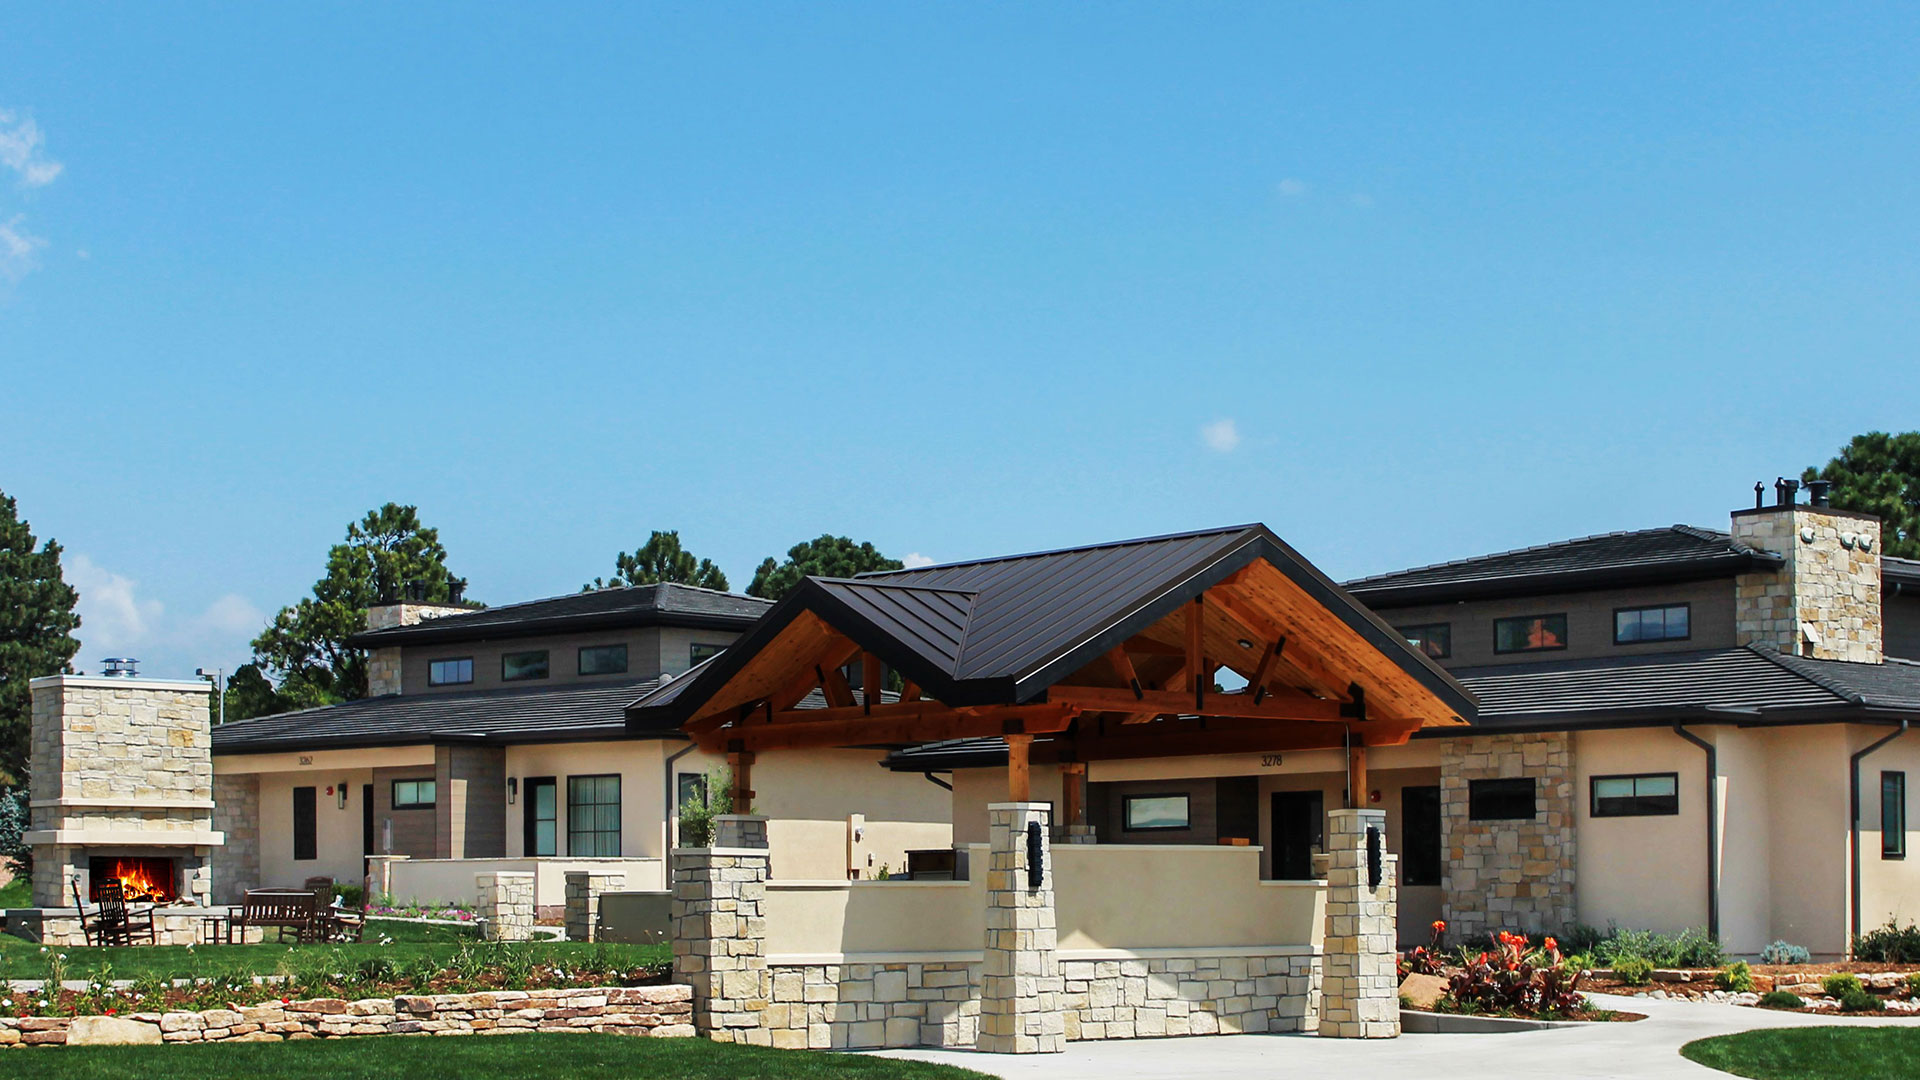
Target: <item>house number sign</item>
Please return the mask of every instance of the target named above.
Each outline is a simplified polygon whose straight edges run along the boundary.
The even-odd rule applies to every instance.
[[[1277,767],[1282,764],[1283,756],[1279,754],[1270,754],[1261,756],[1260,763],[1262,767]]]

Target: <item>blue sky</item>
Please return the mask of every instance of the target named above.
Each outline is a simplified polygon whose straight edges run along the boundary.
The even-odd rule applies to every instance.
[[[656,528],[673,528],[743,586],[759,558],[828,530],[940,561],[1260,519],[1338,578],[1612,529],[1723,521],[1756,481],[1822,461],[1857,430],[1918,428],[1920,12],[1911,6],[1704,4],[1567,11],[1439,5],[180,5],[161,10],[65,4],[9,7],[0,25],[0,482],[42,535],[59,538],[85,596],[82,665],[132,652],[156,675],[238,663],[266,614],[306,592],[348,521],[387,499],[418,504],[480,599],[499,603],[574,589]]]

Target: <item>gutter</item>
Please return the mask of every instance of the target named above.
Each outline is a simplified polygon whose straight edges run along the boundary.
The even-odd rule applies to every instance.
[[[1675,723],[1672,729],[1679,736],[1703,750],[1705,754],[1707,801],[1706,845],[1707,849],[1707,885],[1708,935],[1717,942],[1720,937],[1719,866],[1719,819],[1716,746],[1687,730],[1683,724]]]
[[[1896,730],[1863,748],[1850,756],[1850,812],[1849,829],[1850,851],[1850,930],[1847,953],[1851,954],[1852,940],[1860,935],[1862,918],[1861,902],[1860,821],[1861,800],[1860,793],[1860,763],[1871,753],[1907,732],[1909,728],[1909,720],[1901,719]]]

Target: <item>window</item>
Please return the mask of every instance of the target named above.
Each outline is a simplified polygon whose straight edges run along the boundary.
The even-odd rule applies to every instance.
[[[1617,609],[1614,614],[1615,628],[1614,639],[1616,644],[1684,640],[1690,639],[1690,604],[1623,609]]]
[[[523,842],[526,855],[534,857],[554,856],[558,854],[556,833],[557,813],[556,780],[551,777],[536,777],[525,780],[526,815],[523,825]]]
[[[695,643],[690,646],[690,665],[697,665],[710,658],[717,655],[725,649],[725,645],[705,643]]]
[[[431,809],[436,805],[436,781],[432,779],[392,781],[391,800],[392,810],[408,810]]]
[[[297,862],[317,859],[317,791],[316,787],[295,787],[292,792],[293,858]]]
[[[1442,839],[1441,790],[1438,786],[1418,786],[1402,788],[1402,884],[1406,886],[1438,886],[1442,884],[1443,845]]]
[[[1881,826],[1883,859],[1904,859],[1906,852],[1906,787],[1904,771],[1883,771],[1881,775]]]
[[[625,644],[581,647],[578,652],[578,674],[584,676],[626,673],[628,669],[628,648]]]
[[[545,650],[538,650],[503,654],[501,659],[502,667],[501,677],[503,681],[514,681],[546,679],[549,674],[549,653]]]
[[[1128,831],[1183,830],[1190,828],[1189,796],[1185,794],[1127,796],[1123,808],[1123,830]]]
[[[1598,776],[1591,779],[1591,814],[1595,817],[1615,817],[1672,815],[1679,813],[1676,772],[1638,775]]]
[[[1475,821],[1502,820],[1532,820],[1536,815],[1535,779],[1529,777],[1508,779],[1482,779],[1469,781],[1469,818]]]
[[[620,775],[608,775],[568,777],[568,856],[573,857],[616,857],[620,855]]]
[[[1450,624],[1444,623],[1400,627],[1399,632],[1404,636],[1410,645],[1430,658],[1441,659],[1450,657]]]
[[[1567,645],[1567,616],[1563,614],[1544,615],[1497,619],[1494,624],[1495,653],[1505,653],[1565,649]]]
[[[704,775],[696,773],[682,773],[677,776],[677,790],[676,813],[689,806],[702,807],[707,806],[707,781]],[[679,841],[681,846],[691,846],[687,835],[682,831]],[[680,827],[684,829],[686,823],[681,823]]]
[[[469,658],[434,660],[429,663],[428,682],[430,686],[465,684],[473,682],[473,660]]]

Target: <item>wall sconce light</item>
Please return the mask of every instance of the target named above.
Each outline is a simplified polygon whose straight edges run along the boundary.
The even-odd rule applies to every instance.
[[[342,782],[336,785],[338,808],[343,810],[347,808],[348,802],[348,783]]]
[[[509,777],[507,780],[507,803],[513,804],[517,801],[518,783],[518,777]]]

